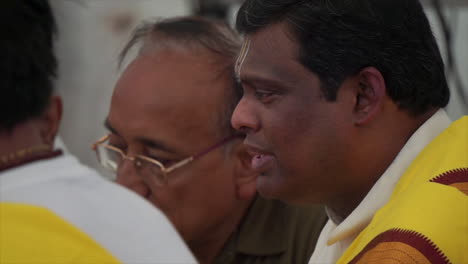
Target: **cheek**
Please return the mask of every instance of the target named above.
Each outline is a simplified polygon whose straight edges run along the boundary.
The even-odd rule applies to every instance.
[[[193,210],[198,210],[199,212],[198,203],[193,199],[189,199],[195,195],[192,189],[187,187],[186,185],[169,183],[168,185],[154,189],[149,201],[160,209],[168,218],[185,240],[189,240],[192,236],[191,225],[196,225],[193,215]]]
[[[326,164],[328,159],[333,160],[334,152],[339,151],[341,139],[340,133],[344,133],[340,127],[340,122],[337,118],[336,107],[332,104],[315,102],[307,104],[290,104],[293,106],[283,108],[275,114],[271,114],[269,120],[265,124],[270,124],[265,130],[265,136],[271,145],[279,161],[280,169],[287,170],[307,170],[312,166],[316,170],[320,171]],[[313,173],[313,171],[302,171],[301,174],[308,174]]]
[[[204,232],[216,223],[222,221],[221,219],[231,211],[236,202],[235,187],[231,174],[225,172],[227,169],[219,165],[219,162],[211,162],[209,160],[200,160],[190,166],[175,173],[173,179],[169,181],[169,185],[154,190],[151,201],[165,213],[171,221],[187,240],[197,236],[200,232]]]
[[[303,110],[305,108],[293,106],[291,107],[282,107],[276,111],[272,111],[264,115],[265,117],[263,124],[264,136],[274,150],[275,154],[279,155],[286,154],[291,155],[300,152],[299,150],[315,133],[314,128],[312,125],[313,121],[316,117]]]

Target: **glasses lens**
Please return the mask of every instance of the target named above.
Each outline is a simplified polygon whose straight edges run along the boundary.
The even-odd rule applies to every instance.
[[[167,182],[165,173],[162,171],[161,167],[147,160],[139,158],[135,161],[138,163],[139,171],[140,174],[147,183],[151,186],[164,186]]]
[[[96,149],[98,160],[103,167],[110,170],[114,172],[117,171],[119,165],[122,160],[122,156],[120,152],[111,148],[105,146],[99,145]]]

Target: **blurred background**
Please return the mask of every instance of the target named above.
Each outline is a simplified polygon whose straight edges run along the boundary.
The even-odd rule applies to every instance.
[[[100,169],[93,153],[90,149],[91,144],[107,132],[103,125],[108,109],[113,88],[119,75],[117,64],[118,55],[136,25],[144,19],[195,14],[220,18],[232,24],[237,10],[243,0],[51,0],[59,28],[59,36],[56,47],[60,65],[59,76],[56,86],[64,101],[64,114],[60,136],[70,152],[78,156],[82,162],[92,167]],[[468,0],[422,0],[447,64],[447,74],[450,80],[452,95],[447,111],[453,120],[468,114]]]

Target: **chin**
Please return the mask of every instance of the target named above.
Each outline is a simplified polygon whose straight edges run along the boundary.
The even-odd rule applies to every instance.
[[[257,188],[258,193],[263,197],[269,199],[281,199],[281,196],[279,191],[284,186],[281,186],[275,178],[274,176],[266,175],[262,175],[257,178],[256,186]]]
[[[258,193],[263,197],[269,199],[273,199],[280,200],[287,203],[291,204],[300,205],[309,204],[309,201],[300,195],[301,191],[293,186],[289,185],[285,182],[283,178],[278,175],[263,175],[259,177],[258,176],[256,184]]]

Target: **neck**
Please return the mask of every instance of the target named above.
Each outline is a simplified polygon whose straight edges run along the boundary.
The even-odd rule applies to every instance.
[[[348,171],[349,178],[355,180],[359,183],[352,188],[343,193],[326,203],[327,209],[332,220],[335,224],[339,224],[347,218],[362,201],[375,184],[384,173],[394,160],[407,142],[420,126],[422,126],[431,116],[437,112],[437,109],[428,112],[418,117],[412,117],[405,113],[400,113],[398,118],[392,120],[384,119],[383,124],[392,124],[389,126],[380,125],[384,129],[376,132],[377,135],[383,135],[387,138],[374,137],[378,139],[371,142],[366,146],[360,145],[362,150],[364,150],[364,154],[355,152],[355,160],[364,160],[367,164],[354,167],[354,169]],[[390,140],[387,135],[392,135]],[[366,136],[366,140],[372,136]],[[393,124],[399,124],[395,127]],[[391,126],[394,126],[393,130]]]
[[[44,144],[44,142],[40,134],[40,132],[35,125],[35,121],[31,120],[32,121],[27,121],[14,127],[11,131],[0,131],[0,156],[8,155],[15,152],[19,150],[25,149]]]
[[[224,247],[232,235],[234,233],[235,233],[247,212],[249,207],[253,200],[252,199],[242,204],[236,211],[224,218],[224,220],[218,225],[207,232],[201,234],[201,238],[195,241],[187,241],[189,247],[196,257],[200,264],[209,264],[213,263],[216,257],[220,255]]]

